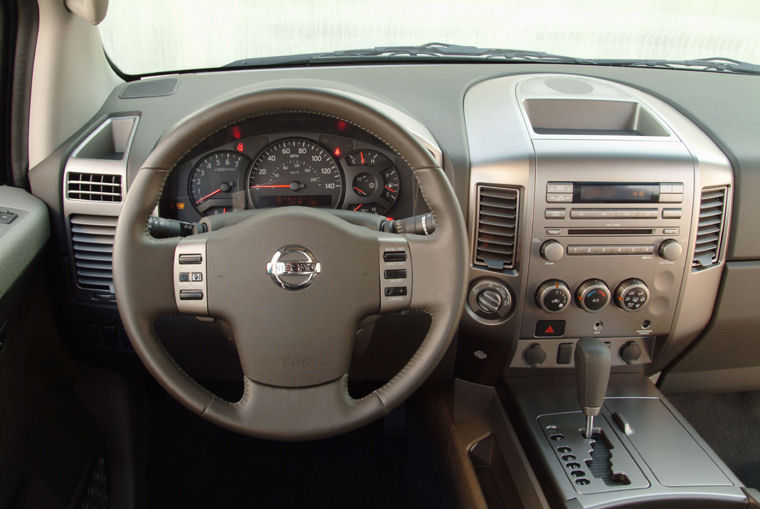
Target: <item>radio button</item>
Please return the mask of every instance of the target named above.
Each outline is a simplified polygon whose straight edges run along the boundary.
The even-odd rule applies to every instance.
[[[680,219],[682,214],[682,209],[678,208],[664,208],[662,211],[662,219]]]
[[[552,262],[556,262],[560,260],[564,255],[565,251],[561,243],[553,240],[550,240],[543,243],[540,249],[540,253],[542,258],[548,261]]]
[[[546,201],[550,203],[571,203],[573,195],[571,194],[547,194]]]
[[[562,229],[558,228],[546,228],[544,233],[548,236],[558,236],[562,235]]]
[[[672,186],[672,192],[675,193],[683,193],[684,191],[684,184],[682,183],[673,183]]]
[[[573,193],[573,183],[549,182],[547,185],[547,193]]]
[[[568,246],[567,249],[567,254],[570,255],[579,255],[583,254],[581,250],[583,248],[580,246],[575,245],[573,246]]]
[[[669,183],[661,183],[660,186],[660,194],[669,194],[674,192],[673,189],[673,185]]]
[[[545,219],[565,219],[566,215],[566,209],[545,209]]]
[[[679,228],[664,228],[662,231],[663,235],[679,235]]]
[[[659,200],[661,202],[679,203],[683,201],[683,194],[661,194]]]
[[[594,211],[587,209],[571,209],[571,213],[570,217],[573,219],[587,218],[591,218],[593,217],[591,213]]]
[[[634,246],[634,253],[632,254],[643,255],[649,255],[653,254],[654,250],[654,246],[652,245],[637,245],[639,246]]]
[[[638,218],[658,218],[659,213],[657,209],[638,209]]]
[[[624,209],[617,211],[618,213],[619,214],[615,217],[622,219],[627,219],[640,217],[638,215],[638,211],[634,209]]]
[[[614,252],[614,247],[610,245],[605,245],[607,246],[599,246],[600,252],[599,254],[604,255],[612,255]]]

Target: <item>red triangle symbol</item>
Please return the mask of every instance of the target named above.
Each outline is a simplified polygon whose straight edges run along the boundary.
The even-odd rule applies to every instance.
[[[546,328],[545,333],[556,333],[551,325]]]

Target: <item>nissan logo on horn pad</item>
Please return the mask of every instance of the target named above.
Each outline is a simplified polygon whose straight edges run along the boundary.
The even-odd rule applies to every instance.
[[[275,283],[280,287],[291,290],[298,290],[306,287],[314,281],[321,270],[321,265],[313,254],[307,249],[301,246],[293,245],[280,248],[274,255],[269,263],[267,263],[267,272]]]

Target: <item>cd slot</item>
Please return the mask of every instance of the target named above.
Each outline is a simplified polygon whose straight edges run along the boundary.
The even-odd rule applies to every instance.
[[[568,228],[568,235],[573,236],[638,236],[655,235],[655,229],[649,228]]]

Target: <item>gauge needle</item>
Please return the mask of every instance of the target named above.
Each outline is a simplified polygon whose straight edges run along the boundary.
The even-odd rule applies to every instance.
[[[360,204],[356,206],[353,210],[354,211],[358,211],[363,205],[364,204]]]
[[[361,189],[355,186],[353,186],[353,189],[358,193],[363,196],[367,196],[367,193]]]
[[[393,193],[396,193],[397,191],[387,186],[384,186],[384,188]]]
[[[197,205],[211,197],[221,192],[223,192],[222,191],[221,187],[216,190],[212,192],[201,198],[195,202],[195,205]]]
[[[253,185],[249,187],[252,189],[276,189],[281,188],[283,189],[288,188],[294,191],[296,191],[304,188],[305,186],[299,182],[294,181],[290,184],[268,185]]]

